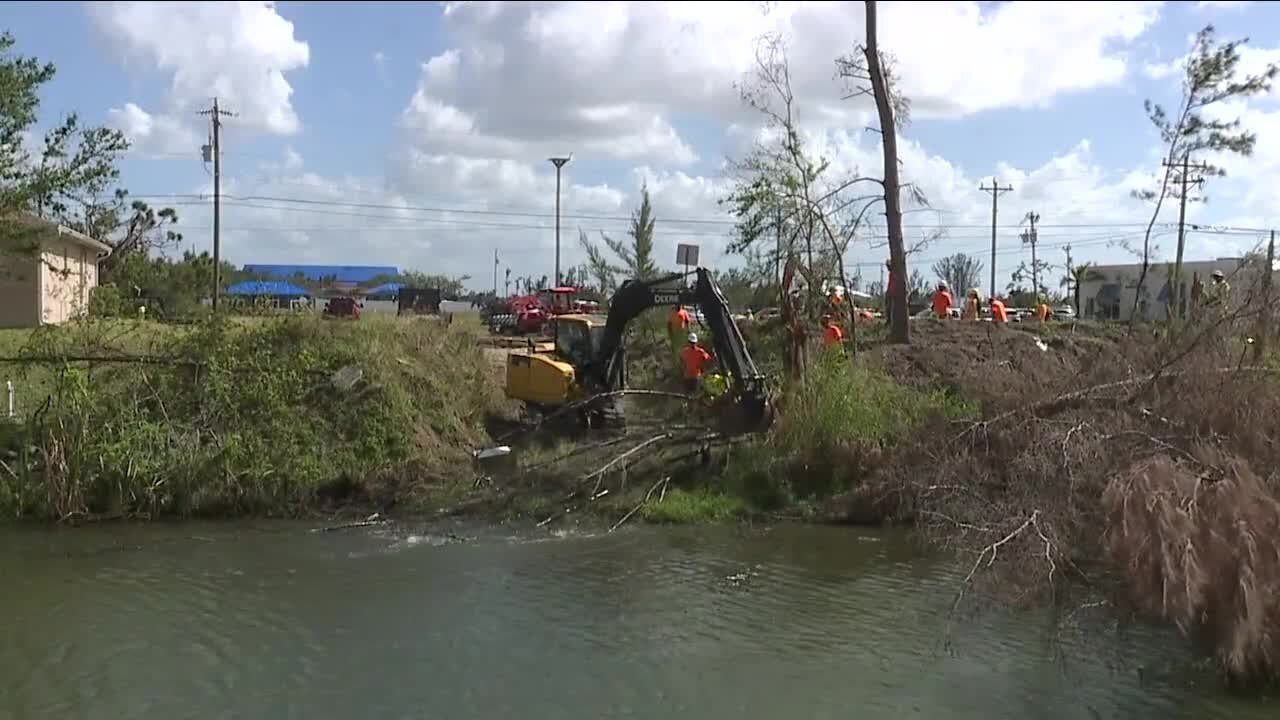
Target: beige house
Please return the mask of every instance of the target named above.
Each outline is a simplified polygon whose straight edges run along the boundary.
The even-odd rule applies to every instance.
[[[39,325],[63,323],[87,312],[90,296],[98,281],[98,262],[112,251],[109,246],[70,228],[25,215],[0,219],[0,327],[34,327]]]
[[[1087,278],[1080,287],[1081,316],[1085,318],[1129,321],[1136,309],[1139,319],[1148,320],[1164,319],[1169,315],[1171,263],[1155,262],[1150,265],[1143,283],[1142,296],[1138,296],[1138,280],[1142,269],[1140,264],[1093,266]],[[1258,262],[1265,264],[1264,259],[1253,263],[1243,257],[1225,257],[1212,260],[1188,260],[1183,263],[1181,282],[1184,308],[1190,297],[1192,284],[1197,279],[1208,285],[1212,271],[1221,270],[1231,285],[1232,295],[1239,301],[1261,278]]]

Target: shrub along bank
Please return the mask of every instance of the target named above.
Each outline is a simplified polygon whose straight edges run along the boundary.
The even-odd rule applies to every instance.
[[[505,403],[473,335],[426,320],[335,322],[305,317],[246,323],[223,319],[162,333],[121,332],[119,324],[91,321],[34,332],[21,351],[33,361],[27,367],[49,399],[5,432],[6,466],[0,470],[0,506],[8,516],[46,518],[262,515],[299,515],[329,504],[429,503],[470,484],[468,449],[485,442],[484,420]],[[112,359],[83,363],[85,357]],[[139,361],[116,362],[126,355]]]

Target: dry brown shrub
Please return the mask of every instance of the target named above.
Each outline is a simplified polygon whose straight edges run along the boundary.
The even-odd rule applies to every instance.
[[[1221,667],[1233,678],[1248,679],[1271,676],[1280,665],[1280,545],[1280,505],[1273,490],[1242,461],[1210,448],[1202,448],[1195,458],[1177,461],[1162,456],[1143,461],[1111,481],[1102,496],[1107,522],[1102,545],[1127,582],[1127,597],[1141,610],[1175,622],[1183,632],[1211,643]]]
[[[929,543],[958,552],[967,574],[960,594],[1020,602],[1054,602],[1069,608],[1099,598],[1174,621],[1190,636],[1206,642],[1225,674],[1237,679],[1280,678],[1280,493],[1270,473],[1280,466],[1280,444],[1273,435],[1280,412],[1280,373],[1255,363],[1245,338],[1255,327],[1248,302],[1224,321],[1194,323],[1169,336],[1161,330],[1069,329],[1060,326],[1040,335],[1048,351],[1035,344],[1039,328],[992,328],[952,322],[916,334],[913,347],[879,350],[882,367],[905,383],[942,385],[980,403],[982,420],[953,423],[936,420],[899,444],[869,483],[881,499],[894,499],[897,517],[911,515]]]

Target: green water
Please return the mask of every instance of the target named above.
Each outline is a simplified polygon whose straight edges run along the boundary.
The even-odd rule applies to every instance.
[[[899,535],[815,527],[626,529],[612,535],[515,533],[458,526],[314,534],[297,525],[211,526],[185,525],[73,530],[0,529],[0,718],[271,719],[426,718],[1085,718],[1276,718],[1280,704],[1231,697],[1188,666],[1187,646],[1165,629],[1117,627],[1103,617],[1064,630],[1045,613],[988,614],[960,625],[948,643],[941,642],[956,579],[952,564],[921,559]],[[466,542],[447,542],[449,532],[469,538]]]

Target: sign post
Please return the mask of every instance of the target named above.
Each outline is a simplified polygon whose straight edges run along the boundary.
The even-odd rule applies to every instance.
[[[677,254],[676,263],[684,266],[686,275],[689,273],[690,267],[698,265],[699,257],[699,246],[694,244],[679,243],[677,246]],[[688,282],[686,276],[686,283]]]

